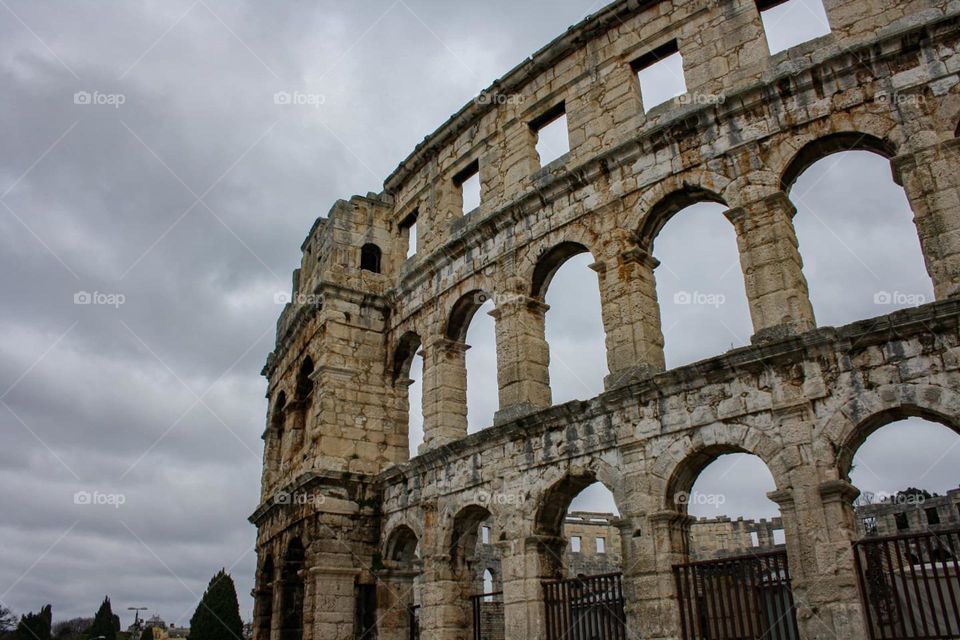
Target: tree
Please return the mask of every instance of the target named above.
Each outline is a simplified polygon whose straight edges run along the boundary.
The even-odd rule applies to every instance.
[[[105,640],[116,640],[117,633],[120,629],[120,623],[119,616],[113,614],[109,597],[107,595],[95,615],[93,622],[86,631],[87,636],[92,640],[102,638]]]
[[[83,618],[82,617],[63,621],[56,623],[53,627],[53,636],[55,640],[85,640],[85,634],[93,622],[93,618]]]
[[[7,607],[1,604],[0,605],[0,634],[4,634],[16,628],[17,622],[16,617],[12,611]]]
[[[242,623],[235,586],[231,576],[222,569],[211,580],[191,620],[188,640],[242,640]]]
[[[154,640],[154,628],[151,626],[147,626],[143,631],[140,637],[140,640]]]
[[[51,640],[52,607],[48,604],[40,610],[38,614],[30,613],[22,616],[16,630],[16,636],[17,640]]]

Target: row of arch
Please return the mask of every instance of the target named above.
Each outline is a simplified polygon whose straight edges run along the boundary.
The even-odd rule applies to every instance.
[[[528,304],[544,303],[557,272],[574,257],[586,254],[595,260],[607,253],[601,240],[578,231],[576,238],[560,238],[521,271],[522,275],[509,281],[508,286],[519,293],[506,295],[488,290],[492,283],[483,280],[483,288],[474,289],[463,294],[449,307],[441,328],[443,338],[454,343],[466,346],[468,333],[479,310],[493,301],[498,303],[519,298],[529,300]],[[933,300],[933,292],[929,275],[926,271],[923,251],[915,228],[904,238],[898,237],[914,226],[905,210],[904,215],[899,216],[897,233],[888,235],[897,237],[896,249],[901,249],[904,259],[897,263],[899,272],[910,274],[902,279],[916,285],[910,292],[887,291],[883,289],[885,283],[875,281],[876,274],[856,252],[851,251],[851,256],[875,277],[869,278],[861,298],[855,298],[848,289],[840,290],[833,282],[843,281],[843,274],[824,274],[824,279],[830,281],[829,297],[854,301],[857,313],[840,319],[847,322],[887,313],[892,310]],[[732,201],[731,183],[714,178],[712,188],[686,185],[663,196],[651,206],[639,225],[637,234],[630,241],[635,248],[653,261],[653,269],[660,264],[653,258],[654,244],[665,228],[680,212],[697,205],[707,203],[718,206],[708,214],[718,219],[727,206],[740,204],[741,196],[735,196]],[[827,135],[805,145],[797,151],[782,173],[778,183],[784,194],[794,187],[806,171],[831,154],[847,151],[861,151],[890,160],[897,151],[892,143],[868,134],[845,132]],[[677,322],[663,323],[664,318],[670,314],[678,315],[687,310],[677,306],[688,303],[676,300],[681,294],[687,297],[701,295],[703,290],[697,290],[697,282],[689,282],[686,290],[674,294],[674,306],[664,307],[664,298],[658,295],[659,281],[654,291],[649,292],[644,313],[656,316],[659,325],[654,329],[664,337],[654,337],[652,342],[665,341],[668,354],[672,344],[683,344],[683,351],[679,358],[667,358],[666,365],[679,366],[710,355],[717,355],[720,351],[702,351],[688,346],[702,336],[672,341],[670,335],[665,336]],[[748,343],[751,323],[746,316],[750,301],[742,284],[731,288],[733,300],[725,300],[719,304],[730,303],[737,312],[735,329],[729,326],[723,317],[733,317],[733,313],[725,313],[716,324],[721,338],[711,341],[711,347],[727,337],[729,347],[741,346]],[[409,381],[414,360],[420,348],[424,346],[419,327],[402,332],[395,345],[389,371],[395,384],[398,380]],[[727,240],[731,253],[743,262],[743,238],[737,238],[734,225],[721,224],[734,233],[734,237]],[[602,325],[609,331],[606,338],[607,360],[612,366],[609,350],[617,345],[610,339],[609,330],[622,319],[606,316]],[[734,257],[734,261],[721,276],[742,274],[741,266]],[[599,314],[604,314],[603,305],[613,303],[616,299],[614,295],[601,293]],[[906,209],[910,205],[902,195],[902,187],[894,186],[891,179],[885,178],[891,188],[898,191]],[[421,395],[422,401],[430,402],[427,391],[414,390],[414,399]],[[796,243],[791,224],[791,228],[782,242]],[[817,215],[814,223],[829,229],[826,222]],[[654,354],[650,359],[655,368],[663,368]],[[891,260],[889,251],[883,251],[882,260]],[[604,341],[603,334],[594,337],[594,343]],[[674,276],[674,272],[667,266],[667,278]],[[868,224],[863,233],[868,233],[875,225]],[[756,274],[747,273],[745,279],[756,278]],[[830,231],[840,243],[845,242],[834,232]],[[826,313],[827,318],[834,319],[838,314]],[[801,281],[800,285],[805,294],[806,283]],[[497,362],[501,369],[510,364]],[[883,296],[889,296],[886,302],[882,301]],[[538,406],[549,406],[549,401]],[[715,313],[711,317],[717,317],[723,314]],[[754,317],[754,329],[758,320]],[[502,336],[498,330],[498,342]],[[843,208],[840,202],[836,209]],[[813,246],[819,252],[821,247]]]

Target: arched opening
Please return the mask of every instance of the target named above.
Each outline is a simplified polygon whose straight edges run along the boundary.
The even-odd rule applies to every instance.
[[[450,571],[453,588],[448,595],[446,627],[460,629],[464,635],[456,637],[477,637],[475,626],[479,624],[484,637],[504,637],[504,618],[502,585],[496,579],[500,565],[500,554],[494,536],[490,510],[478,505],[471,505],[464,508],[454,516],[449,543]],[[487,571],[490,575],[492,591],[485,591]],[[475,635],[468,636],[469,631]]]
[[[361,253],[360,266],[361,270],[369,271],[375,273],[381,273],[382,250],[375,244],[371,243],[367,243],[361,247]]]
[[[613,493],[590,472],[566,476],[550,488],[541,499],[536,516],[537,531],[544,539],[540,561],[544,592],[544,603],[547,619],[556,621],[557,632],[564,637],[590,637],[586,632],[591,629],[608,629],[618,637],[626,632],[625,604],[622,577],[624,562],[619,513]]]
[[[641,233],[641,242],[651,250],[659,265],[656,272],[657,296],[661,311],[661,325],[664,338],[664,356],[667,367],[672,368],[724,353],[732,348],[747,345],[753,332],[742,273],[735,228],[724,216],[727,207],[719,196],[706,190],[676,192],[665,198],[653,208]]]
[[[270,640],[273,621],[273,584],[275,575],[273,556],[268,554],[263,561],[258,576],[255,602],[256,612],[256,640]]]
[[[289,544],[285,553],[281,573],[281,617],[280,640],[301,640],[303,627],[303,614],[304,580],[302,573],[305,561],[305,550],[299,538],[294,538]]]
[[[797,211],[794,221],[803,268],[816,318],[820,325],[840,325],[933,301],[934,295],[931,280],[927,273],[918,233],[905,192],[892,178],[889,160],[895,153],[891,146],[875,137],[849,133],[831,136],[812,142],[800,150],[783,175],[782,183]]]
[[[674,473],[668,486],[667,504],[690,517],[682,521],[683,536],[673,544],[687,562],[676,565],[674,570],[680,605],[686,616],[685,623],[689,628],[698,629],[697,636],[723,635],[730,628],[732,637],[798,637],[798,631],[786,549],[786,537],[779,507],[766,495],[778,488],[764,460],[737,447],[723,445],[702,449],[685,459]],[[737,602],[751,604],[737,606]]]
[[[494,303],[487,294],[476,289],[462,297],[453,308],[447,327],[447,338],[467,347],[464,359],[466,370],[466,398],[468,433],[473,433],[493,424],[493,417],[498,407],[498,394],[495,321],[488,313],[494,309]]]
[[[408,640],[419,632],[419,611],[421,603],[421,564],[419,554],[419,540],[415,532],[407,525],[400,525],[393,530],[387,538],[383,554],[385,569],[379,573],[379,586],[377,596],[377,605],[380,610],[378,618],[378,637],[387,640]]]
[[[594,260],[587,248],[580,243],[564,242],[554,247],[539,259],[533,275],[532,297],[547,304],[544,335],[549,348],[549,378],[553,403],[558,404],[571,400],[592,398],[603,391],[603,378],[608,373],[598,277],[590,267]]]
[[[899,411],[875,417],[861,425],[841,456],[841,469],[860,493],[852,507],[853,527],[859,538],[854,548],[866,613],[872,636],[893,635],[912,638],[960,636],[960,428],[938,416],[904,417],[925,412]]]
[[[423,442],[423,358],[420,352],[422,343],[420,338],[416,333],[408,332],[402,336],[394,354],[392,376],[399,404],[397,424],[406,425],[409,445],[409,454],[411,458],[417,455],[419,447]]]
[[[304,359],[297,374],[295,392],[295,398],[298,403],[307,403],[313,391],[314,383],[311,377],[314,371],[314,364],[311,357],[307,355]]]

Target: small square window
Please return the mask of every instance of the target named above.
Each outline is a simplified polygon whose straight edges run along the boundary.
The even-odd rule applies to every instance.
[[[770,53],[775,54],[816,38],[829,34],[831,31],[828,19],[822,0],[757,0],[757,6],[759,10]]]
[[[606,552],[605,544],[606,542],[604,537],[596,537],[596,554],[605,554]]]
[[[875,535],[878,533],[877,516],[867,516],[862,519],[862,522],[865,534],[870,535]]]
[[[456,187],[460,189],[462,200],[462,212],[464,215],[479,207],[481,198],[481,186],[479,172],[479,162],[475,160],[455,176],[453,180]]]
[[[687,90],[683,70],[683,60],[675,40],[657,48],[634,61],[631,65],[639,80],[643,107],[646,111],[675,97],[685,94]]]
[[[581,536],[573,536],[570,541],[571,543],[571,551],[574,553],[580,553],[581,549]]]
[[[897,531],[904,531],[909,529],[909,523],[908,518],[906,513],[901,512],[894,515]]]
[[[417,209],[400,223],[401,234],[405,236],[407,244],[406,257],[408,258],[416,254],[417,250],[417,221],[419,213]]]
[[[486,526],[482,526],[481,530],[481,534],[482,544],[490,544],[490,527]]]
[[[758,532],[754,531],[752,531],[751,533],[750,531],[751,542],[751,546],[754,547],[759,547],[760,545]]]
[[[549,110],[538,118],[530,123],[531,129],[537,137],[536,149],[539,157],[541,167],[545,166],[551,162],[561,157],[569,152],[569,138],[565,108],[565,103],[561,102],[555,107]]]
[[[773,533],[773,543],[776,545],[781,545],[785,544],[785,531],[782,529],[774,529],[772,533]]]
[[[935,507],[925,508],[925,511],[928,525],[937,525],[941,523],[938,509]]]

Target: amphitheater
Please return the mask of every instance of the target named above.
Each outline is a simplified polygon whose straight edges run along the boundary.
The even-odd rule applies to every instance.
[[[960,430],[960,304],[955,296],[960,284],[960,2],[953,0],[823,0],[831,33],[771,56],[760,13],[784,0],[619,0],[583,20],[506,74],[427,137],[384,182],[383,191],[338,202],[310,230],[266,367],[269,398],[261,502],[250,519],[258,529],[255,640],[435,639],[740,638],[959,638],[957,563],[937,562],[947,551],[895,563],[903,545],[859,546],[849,471],[856,448],[879,427],[915,415]],[[846,150],[866,150],[886,157],[909,202],[936,301],[840,327],[817,327],[793,224],[792,184],[803,171],[827,155]],[[652,244],[673,213],[702,200],[722,204],[735,233],[753,328],[751,344],[687,366],[666,371]],[[731,451],[761,457],[775,480],[786,549],[728,564],[690,561],[685,495],[706,464]],[[554,273],[569,257],[589,252],[599,285],[608,369],[604,392],[589,400],[552,405],[544,298]],[[574,495],[599,480],[616,498],[622,574],[570,582],[564,576],[562,523]],[[488,299],[495,303],[499,409],[490,428],[467,435],[465,335],[476,310]],[[688,98],[644,109],[637,72],[661,57],[679,51]],[[479,599],[474,594],[478,526],[486,522],[502,567],[502,593]],[[424,441],[415,457],[408,455],[410,365],[423,356]],[[535,147],[540,127],[565,114],[570,152],[542,167]],[[463,215],[463,182],[479,174],[480,207]],[[960,544],[956,533],[905,541],[917,550]],[[416,255],[407,258],[408,235],[416,224]],[[902,592],[910,578],[931,597]]]

